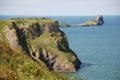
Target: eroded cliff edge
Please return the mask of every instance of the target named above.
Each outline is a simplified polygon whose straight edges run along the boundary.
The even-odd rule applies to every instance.
[[[46,64],[47,68],[48,68],[51,70],[57,71],[62,72],[60,71],[67,72],[74,72],[78,69],[79,69],[81,63],[77,56],[76,55],[69,47],[68,41],[66,36],[58,27],[58,21],[49,19],[37,19],[39,18],[25,19],[21,18],[19,19],[5,20],[3,21],[5,24],[2,30],[2,34],[4,40],[5,38],[5,42],[9,44],[9,45],[15,52],[19,52],[19,53],[23,51],[31,57],[39,62],[40,61],[41,61]]]

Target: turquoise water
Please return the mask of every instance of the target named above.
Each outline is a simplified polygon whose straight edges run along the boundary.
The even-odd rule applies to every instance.
[[[104,19],[105,23],[103,26],[91,27],[77,27],[61,28],[66,34],[68,38],[70,47],[77,55],[81,61],[82,62],[81,69],[80,69],[75,73],[65,73],[65,75],[72,77],[81,77],[87,80],[120,80],[120,16],[104,16]],[[96,17],[94,16],[73,16],[46,16],[48,17],[59,20],[60,22],[64,22],[69,24],[71,25],[75,25],[79,23],[83,22],[90,19],[94,19]],[[17,17],[15,16],[0,16],[0,19],[7,19]],[[38,16],[26,16],[29,17],[40,17]],[[16,16],[19,17],[26,17],[24,16]],[[45,15],[44,17],[46,17]]]
[[[78,78],[81,77],[86,79],[87,80],[120,80],[120,16],[107,16],[105,17],[104,18],[105,23],[103,26],[95,27],[77,27],[65,28],[61,28],[66,34],[68,38],[69,42],[69,44],[71,48],[77,55],[82,62],[83,63],[80,69],[75,73],[67,73],[67,76],[78,77]]]

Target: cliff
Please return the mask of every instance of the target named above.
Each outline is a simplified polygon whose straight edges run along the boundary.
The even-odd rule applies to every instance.
[[[99,26],[104,24],[103,16],[101,15],[99,16],[97,16],[95,20],[90,20],[85,22],[81,24],[78,24],[78,26]]]
[[[78,69],[79,69],[81,63],[79,59],[78,59],[76,55],[69,47],[68,41],[66,36],[58,27],[58,21],[49,19],[45,19],[37,18],[27,19],[22,18],[18,19],[6,20],[1,20],[0,23],[0,39],[2,43],[9,47],[8,51],[6,47],[7,52],[10,53],[15,53],[20,56],[20,55],[25,56],[22,61],[26,60],[25,57],[29,57],[28,62],[29,64],[29,59],[31,62],[33,58],[34,61],[39,63],[37,64],[45,64],[44,67],[48,68],[50,70],[61,72],[74,72]],[[1,46],[0,45],[1,50],[3,50],[4,51],[0,53],[6,53],[3,49],[5,49]],[[9,54],[4,54],[7,56]],[[19,57],[17,56],[15,59],[16,59]],[[32,66],[34,63],[34,62],[32,62]],[[9,52],[9,49],[12,50]],[[4,65],[2,64],[0,64],[0,65]],[[19,73],[18,76],[20,75]],[[31,57],[32,59],[30,59]],[[32,67],[34,67],[33,65]],[[18,67],[17,69],[19,69]],[[21,66],[22,68],[22,65]]]

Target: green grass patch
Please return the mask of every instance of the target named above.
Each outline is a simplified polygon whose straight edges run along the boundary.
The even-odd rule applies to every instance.
[[[25,54],[23,56],[23,54],[21,55],[17,53],[12,52],[14,51],[9,51],[9,49],[7,48],[10,48],[5,46],[7,45],[2,42],[0,42],[2,46],[0,46],[0,79],[2,80],[6,79],[4,80],[70,80],[70,79],[55,72],[49,71],[44,64],[40,63],[39,63],[35,61],[30,57]],[[4,48],[3,46],[4,44]],[[8,49],[5,49],[6,48]]]

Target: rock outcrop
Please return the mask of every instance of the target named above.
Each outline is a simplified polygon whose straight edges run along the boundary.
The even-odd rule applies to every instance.
[[[56,21],[50,22],[45,20],[45,21],[42,22],[43,24],[41,28],[42,31],[40,32],[45,33],[58,32],[59,30],[58,25],[58,21]]]
[[[25,51],[25,53],[30,54],[28,55],[35,59],[39,62],[40,61],[44,62],[49,69],[52,70],[62,72],[60,71],[67,72],[74,72],[78,69],[79,69],[81,63],[77,56],[76,55],[69,47],[68,41],[66,35],[60,30],[58,25],[58,21],[54,20],[46,19],[36,19],[32,18],[34,19],[13,19],[9,21],[6,25],[4,29],[5,36],[10,46],[15,52],[18,51]]]
[[[17,33],[15,29],[9,29],[8,26],[5,30],[6,38],[7,38],[10,45],[12,49],[16,50],[16,48],[20,47],[18,38]]]
[[[103,16],[101,15],[96,17],[96,21],[101,24],[104,24]]]
[[[29,51],[27,43],[25,39],[25,35],[23,34],[22,30],[20,30],[17,26],[15,22],[12,22],[8,25],[7,26],[4,31],[4,32],[9,44],[14,51],[17,52],[22,49],[28,54],[29,54]]]
[[[99,16],[97,16],[95,20],[90,20],[85,22],[81,24],[78,24],[78,26],[99,26],[104,24],[103,16],[101,15]]]
[[[71,27],[71,25],[65,23],[61,23],[60,22],[59,27]]]

